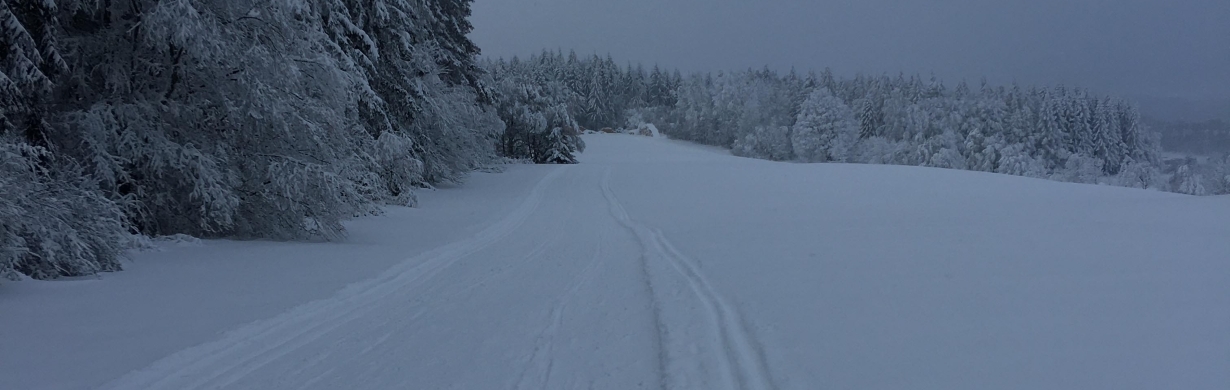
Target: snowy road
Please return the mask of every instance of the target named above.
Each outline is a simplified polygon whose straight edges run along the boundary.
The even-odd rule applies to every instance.
[[[459,239],[400,262],[377,277],[351,285],[333,295],[236,328],[109,381],[103,389],[818,389],[1085,389],[1230,389],[1230,239],[1230,199],[1193,197],[1118,188],[1066,184],[996,175],[905,167],[787,164],[737,158],[705,148],[657,139],[617,135],[595,135],[581,165],[533,167],[541,179],[502,216]]]

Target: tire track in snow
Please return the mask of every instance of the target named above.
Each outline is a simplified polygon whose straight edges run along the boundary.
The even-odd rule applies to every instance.
[[[696,388],[702,384],[708,388],[719,386],[731,389],[775,389],[761,346],[747,329],[746,322],[734,306],[727,303],[701,272],[694,261],[681,253],[660,231],[650,228],[630,218],[626,210],[615,195],[610,185],[611,170],[607,169],[602,180],[602,189],[614,217],[637,237],[646,252],[645,258],[665,263],[686,286],[707,314],[706,318],[687,318],[691,322],[700,321],[700,324],[675,324],[659,321],[658,326],[664,340],[665,358],[671,367],[679,367],[680,371],[664,372],[667,388]],[[718,352],[718,362],[709,362],[719,368],[721,378],[713,378],[700,359],[714,356],[696,352],[690,343],[707,339],[704,334],[688,334],[694,325],[707,326],[717,335],[716,345],[708,346]],[[667,297],[655,296],[657,310],[670,303]],[[646,264],[646,272],[663,279],[666,275],[654,275],[653,266],[663,264]],[[689,363],[696,366],[680,367]],[[684,336],[692,340],[683,340]]]
[[[154,389],[183,390],[227,388],[272,362],[293,352],[354,320],[362,318],[385,302],[401,297],[399,293],[421,285],[458,261],[491,246],[517,231],[540,205],[546,190],[569,167],[558,167],[538,182],[519,206],[508,215],[470,238],[449,244],[407,260],[372,279],[347,286],[330,298],[304,304],[272,318],[257,321],[227,332],[218,339],[167,356],[147,367],[129,373],[105,385],[101,389],[127,390],[132,389]]]

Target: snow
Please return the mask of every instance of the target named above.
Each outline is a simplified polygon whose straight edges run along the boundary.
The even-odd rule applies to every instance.
[[[643,126],[651,133],[650,137],[662,137],[662,135],[659,130],[654,124],[650,123],[645,123]]]
[[[0,284],[0,377],[5,389],[289,389],[486,388],[711,389],[915,388],[922,389],[1230,389],[1230,288],[1230,197],[1199,197],[1114,187],[1071,184],[984,173],[899,166],[781,163],[735,157],[724,151],[660,138],[597,133],[584,136],[589,149],[574,166],[513,166],[503,174],[476,174],[466,185],[420,194],[421,209],[392,208],[387,215],[350,222],[350,239],[340,243],[205,242],[135,255],[127,270],[98,279]]]
[[[324,299],[349,284],[368,279],[416,254],[472,234],[511,210],[547,172],[534,166],[511,165],[505,173],[474,173],[463,189],[455,188],[419,192],[421,208],[392,207],[382,216],[365,218],[348,223],[349,237],[344,243],[290,243],[205,240],[196,245],[190,240],[160,239],[161,250],[133,254],[124,271],[70,281],[0,283],[0,331],[0,389],[92,389],[124,373],[144,367],[169,354],[216,338],[225,330],[270,317],[311,300]]]

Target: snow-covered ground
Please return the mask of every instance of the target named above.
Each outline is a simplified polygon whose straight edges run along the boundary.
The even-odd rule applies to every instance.
[[[576,166],[515,166],[500,174],[477,174],[467,185],[422,194],[422,207],[352,222],[349,242],[318,244],[209,241],[136,256],[127,271],[87,280],[1,284],[0,292],[0,389],[507,389],[657,389],[1230,389],[1230,197],[1201,197],[917,167],[779,163],[733,157],[719,150],[657,138],[602,134],[585,136],[589,149]]]

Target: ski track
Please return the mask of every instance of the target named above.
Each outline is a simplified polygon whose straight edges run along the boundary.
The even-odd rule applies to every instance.
[[[536,338],[535,347],[530,358],[525,363],[525,367],[520,374],[515,389],[544,389],[549,387],[554,365],[555,340],[559,329],[563,321],[563,316],[572,298],[583,286],[588,285],[595,275],[597,270],[602,263],[602,241],[599,241],[599,245],[592,256],[590,262],[572,282],[568,289],[557,298],[549,313],[550,322]],[[529,373],[534,370],[538,371],[537,385],[529,384]],[[543,359],[547,360],[544,367]]]
[[[717,345],[709,345],[715,350],[720,350],[716,366],[720,368],[721,378],[703,377],[709,375],[703,367],[693,367],[686,372],[698,377],[682,376],[685,372],[677,371],[666,372],[666,388],[696,388],[697,383],[720,385],[730,389],[772,389],[776,388],[769,373],[763,350],[751,333],[747,330],[746,321],[732,304],[727,303],[707,279],[693,260],[684,255],[658,230],[650,228],[632,219],[610,186],[611,169],[606,169],[601,186],[613,216],[634,234],[641,243],[647,257],[665,262],[687,286],[695,298],[708,314],[707,318],[689,318],[701,324],[684,324],[658,323],[659,330],[667,341],[685,342],[677,339],[686,336],[691,336],[689,343],[709,339],[700,334],[687,334],[688,325],[709,326],[718,336]],[[683,348],[667,342],[664,353],[672,364],[683,364],[687,354],[672,348]],[[664,297],[654,297],[656,306],[660,307]],[[696,365],[703,365],[702,361],[691,361]],[[693,354],[697,359],[707,355]]]
[[[549,239],[543,241],[528,253],[516,260],[502,263],[453,293],[431,299],[423,298],[431,294],[413,294],[405,291],[398,296],[414,295],[411,306],[416,308],[412,314],[399,317],[392,315],[396,311],[378,311],[370,313],[364,320],[372,329],[390,329],[388,325],[396,322],[403,327],[415,324],[418,319],[431,312],[431,308],[427,305],[429,301],[437,304],[447,304],[467,297],[470,293],[489,282],[499,277],[528,264],[534,259],[546,253],[549,247],[559,241],[558,239]],[[302,387],[307,388],[329,377],[339,363],[335,361],[330,365],[320,367],[328,360],[324,358],[334,353],[332,349],[324,351],[320,358],[311,359],[280,375],[288,382],[298,381],[301,375],[323,371],[325,374],[311,375],[304,383]],[[361,347],[358,352],[343,356],[345,362],[349,363],[361,358],[370,358],[369,354],[392,338],[396,331],[380,331],[384,334],[378,338],[363,337],[360,333],[358,337],[343,336],[335,342],[339,345],[349,342],[358,343]],[[433,291],[434,287],[424,282],[420,287],[426,291]]]
[[[405,261],[375,278],[346,287],[330,298],[305,304],[275,317],[251,323],[226,333],[219,339],[178,352],[156,362],[149,367],[132,372],[100,388],[116,390],[151,389],[184,390],[225,388],[235,384],[248,375],[347,324],[360,319],[389,301],[401,297],[405,291],[425,283],[454,263],[486,248],[513,234],[533,213],[543,200],[545,189],[571,167],[559,167],[541,179],[517,208],[507,216],[470,238],[441,247]]]
[[[476,289],[509,272],[517,269],[528,264],[546,253],[551,246],[559,241],[558,236],[552,236],[552,237],[540,243],[529,253],[521,257],[516,261],[501,264],[498,268],[491,270],[488,274],[469,284],[459,292],[446,298],[454,298],[458,296],[471,293]]]

